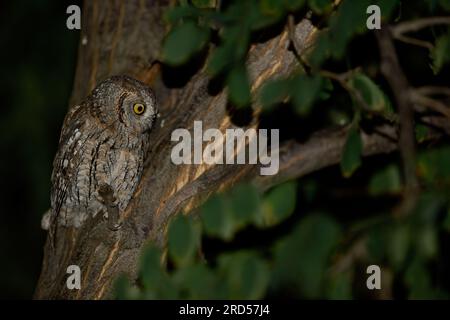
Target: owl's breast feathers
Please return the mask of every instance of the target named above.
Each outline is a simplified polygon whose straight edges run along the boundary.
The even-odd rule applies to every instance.
[[[78,227],[91,215],[94,215],[105,208],[99,199],[98,188],[100,184],[105,183],[111,186],[120,211],[125,210],[133,194],[142,174],[144,156],[146,152],[146,135],[139,137],[131,136],[125,132],[120,132],[113,127],[103,125],[94,118],[90,117],[86,109],[81,106],[76,106],[66,117],[61,134],[59,148],[53,164],[51,200],[53,224],[57,221],[61,224]]]

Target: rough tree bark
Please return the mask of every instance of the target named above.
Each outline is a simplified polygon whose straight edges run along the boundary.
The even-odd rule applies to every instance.
[[[304,175],[339,162],[347,128],[320,131],[303,142],[290,141],[280,147],[280,170],[277,176],[261,177],[257,165],[174,165],[170,159],[171,146],[170,135],[174,128],[192,128],[194,120],[202,120],[204,129],[214,127],[223,130],[235,126],[231,121],[227,109],[226,90],[214,88],[205,72],[203,64],[187,78],[179,78],[177,73],[162,66],[157,59],[163,37],[167,30],[163,20],[163,14],[170,4],[168,0],[102,1],[85,1],[83,8],[82,31],[71,105],[78,103],[99,81],[113,74],[128,74],[147,83],[154,88],[159,101],[161,117],[151,135],[151,149],[146,162],[144,175],[132,201],[122,219],[122,228],[116,232],[109,231],[104,221],[94,219],[80,229],[58,227],[56,248],[52,250],[47,240],[41,274],[35,293],[36,299],[102,299],[110,297],[113,280],[119,273],[126,273],[134,280],[137,275],[137,262],[142,247],[148,242],[155,242],[159,245],[163,245],[166,224],[171,217],[183,210],[187,212],[199,205],[209,194],[228,187],[243,179],[252,181],[263,190],[279,182]],[[264,81],[270,78],[286,76],[298,66],[295,56],[290,49],[288,30],[284,29],[279,35],[252,46],[248,58],[252,92],[256,92]],[[364,153],[368,155],[393,151],[396,147],[396,129],[385,125],[375,132],[363,135]],[[306,18],[295,25],[295,36],[299,45],[306,46],[311,44],[316,30]],[[66,267],[72,264],[80,266],[82,273],[81,290],[67,290],[66,285]],[[256,105],[253,119],[249,126],[258,126]]]

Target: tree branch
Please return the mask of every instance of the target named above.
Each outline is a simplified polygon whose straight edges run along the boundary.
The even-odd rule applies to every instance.
[[[411,100],[414,104],[426,107],[432,110],[445,116],[449,119],[450,119],[450,108],[443,103],[438,100],[429,97],[419,93],[420,92],[411,91],[410,96],[411,96]]]
[[[389,27],[385,27],[376,32],[381,60],[381,71],[388,82],[394,95],[399,111],[399,147],[403,164],[404,174],[407,190],[412,191],[418,187],[418,180],[416,174],[416,159],[415,140],[413,103],[410,98],[410,87],[407,79],[402,70],[397,56],[392,38],[392,34]]]
[[[141,249],[150,240],[162,245],[168,219],[182,210],[188,211],[195,207],[210,193],[230,186],[246,176],[250,166],[206,165],[177,166],[171,162],[171,152],[173,143],[170,139],[172,131],[177,128],[193,129],[194,120],[202,120],[204,130],[211,128],[238,128],[231,122],[227,104],[227,90],[214,90],[206,71],[201,65],[182,72],[155,64],[165,30],[162,16],[168,5],[166,0],[147,0],[117,3],[106,1],[85,1],[82,37],[87,37],[86,45],[80,44],[76,76],[71,104],[77,103],[101,80],[113,74],[127,74],[143,81],[152,86],[158,98],[161,116],[150,135],[150,150],[145,162],[143,176],[127,210],[121,214],[122,227],[113,233],[98,214],[79,229],[62,227],[58,228],[56,250],[50,250],[47,241],[41,275],[35,293],[35,298],[82,299],[99,299],[111,296],[113,280],[121,273],[125,273],[132,279],[137,279],[137,267]],[[253,94],[269,79],[288,76],[298,64],[294,55],[289,49],[289,38],[286,30],[281,34],[266,41],[252,45],[248,55],[247,66]],[[65,285],[67,265],[77,264],[82,272],[82,290],[70,291]],[[308,20],[303,20],[296,27],[296,35],[305,43],[309,43],[314,35],[314,28]],[[186,76],[173,83],[173,72]],[[248,127],[258,127],[257,116]]]
[[[437,96],[442,95],[450,97],[450,88],[448,87],[428,86],[423,86],[425,87],[416,88],[415,90],[420,94],[428,96],[432,96],[436,95]]]
[[[186,128],[191,131],[195,120],[202,120],[204,131],[208,128],[236,128],[227,109],[227,94],[225,90],[214,90],[202,65],[182,73],[159,65],[156,61],[165,31],[162,15],[169,5],[167,0],[120,1],[85,1],[84,8],[82,38],[87,38],[79,47],[78,61],[71,106],[78,102],[101,80],[113,74],[128,74],[151,85],[158,98],[161,116],[150,135],[150,151],[146,159],[143,176],[128,208],[121,216],[122,227],[117,231],[111,232],[99,214],[80,228],[59,227],[55,250],[51,250],[47,240],[41,275],[35,293],[35,299],[99,299],[111,297],[113,280],[120,274],[125,274],[134,281],[138,275],[138,263],[141,250],[148,241],[163,245],[167,223],[172,216],[183,210],[189,211],[198,206],[210,193],[227,188],[244,179],[252,180],[263,189],[284,180],[304,175],[339,162],[345,137],[346,129],[328,130],[314,135],[304,143],[290,142],[280,148],[281,162],[279,175],[271,177],[259,177],[257,166],[245,165],[200,165],[178,166],[171,162],[171,132],[177,128]],[[294,54],[289,49],[289,35],[287,30],[267,41],[252,45],[246,61],[253,94],[269,79],[288,76],[298,65]],[[363,134],[364,154],[369,155],[393,151],[397,146],[395,128],[391,126],[380,126],[375,132]],[[304,19],[294,27],[298,45],[309,46],[315,37],[316,31],[310,21]],[[67,267],[73,264],[78,265],[82,272],[81,290],[68,290],[66,286]],[[174,83],[172,74],[185,76]],[[257,116],[248,127],[257,128]]]
[[[397,24],[396,26],[392,27],[392,36],[395,38],[401,37],[406,33],[418,31],[425,28],[434,26],[439,25],[450,25],[450,17],[429,17],[405,22]]]
[[[348,131],[348,127],[336,129],[325,130],[314,135],[308,140],[302,143],[294,141],[290,141],[281,146],[279,154],[280,156],[280,165],[279,172],[273,176],[263,176],[255,175],[254,182],[261,190],[266,190],[270,187],[288,180],[300,177],[340,162]],[[362,132],[363,150],[363,156],[369,156],[382,153],[388,153],[394,151],[397,147],[396,140],[397,136],[395,127],[390,125],[384,125],[377,128],[370,134]]]
[[[392,37],[396,39],[405,43],[414,45],[425,48],[431,50],[434,46],[432,43],[405,35],[406,33],[418,31],[425,28],[440,25],[450,24],[450,17],[431,17],[419,19],[412,21],[403,22],[391,27],[392,33]]]

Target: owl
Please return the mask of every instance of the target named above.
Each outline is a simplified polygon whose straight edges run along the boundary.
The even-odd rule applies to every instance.
[[[152,90],[143,83],[127,76],[114,76],[100,83],[82,103],[71,109],[65,118],[59,142],[59,147],[53,163],[51,198],[51,208],[43,225],[47,229],[61,225],[78,228],[89,218],[101,214],[107,218],[115,210],[120,215],[127,207],[140,180],[149,143],[149,133],[157,115],[156,99]]]

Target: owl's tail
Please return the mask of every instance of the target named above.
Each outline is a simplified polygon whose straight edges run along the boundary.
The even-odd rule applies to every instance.
[[[42,217],[41,222],[41,228],[44,230],[48,231],[50,227],[51,222],[52,210],[51,208],[47,210]]]
[[[53,249],[55,248],[56,232],[57,226],[56,219],[56,215],[52,209],[53,208],[49,208],[42,217],[41,222],[41,228],[44,230],[48,231],[48,235],[50,243],[51,248]]]

